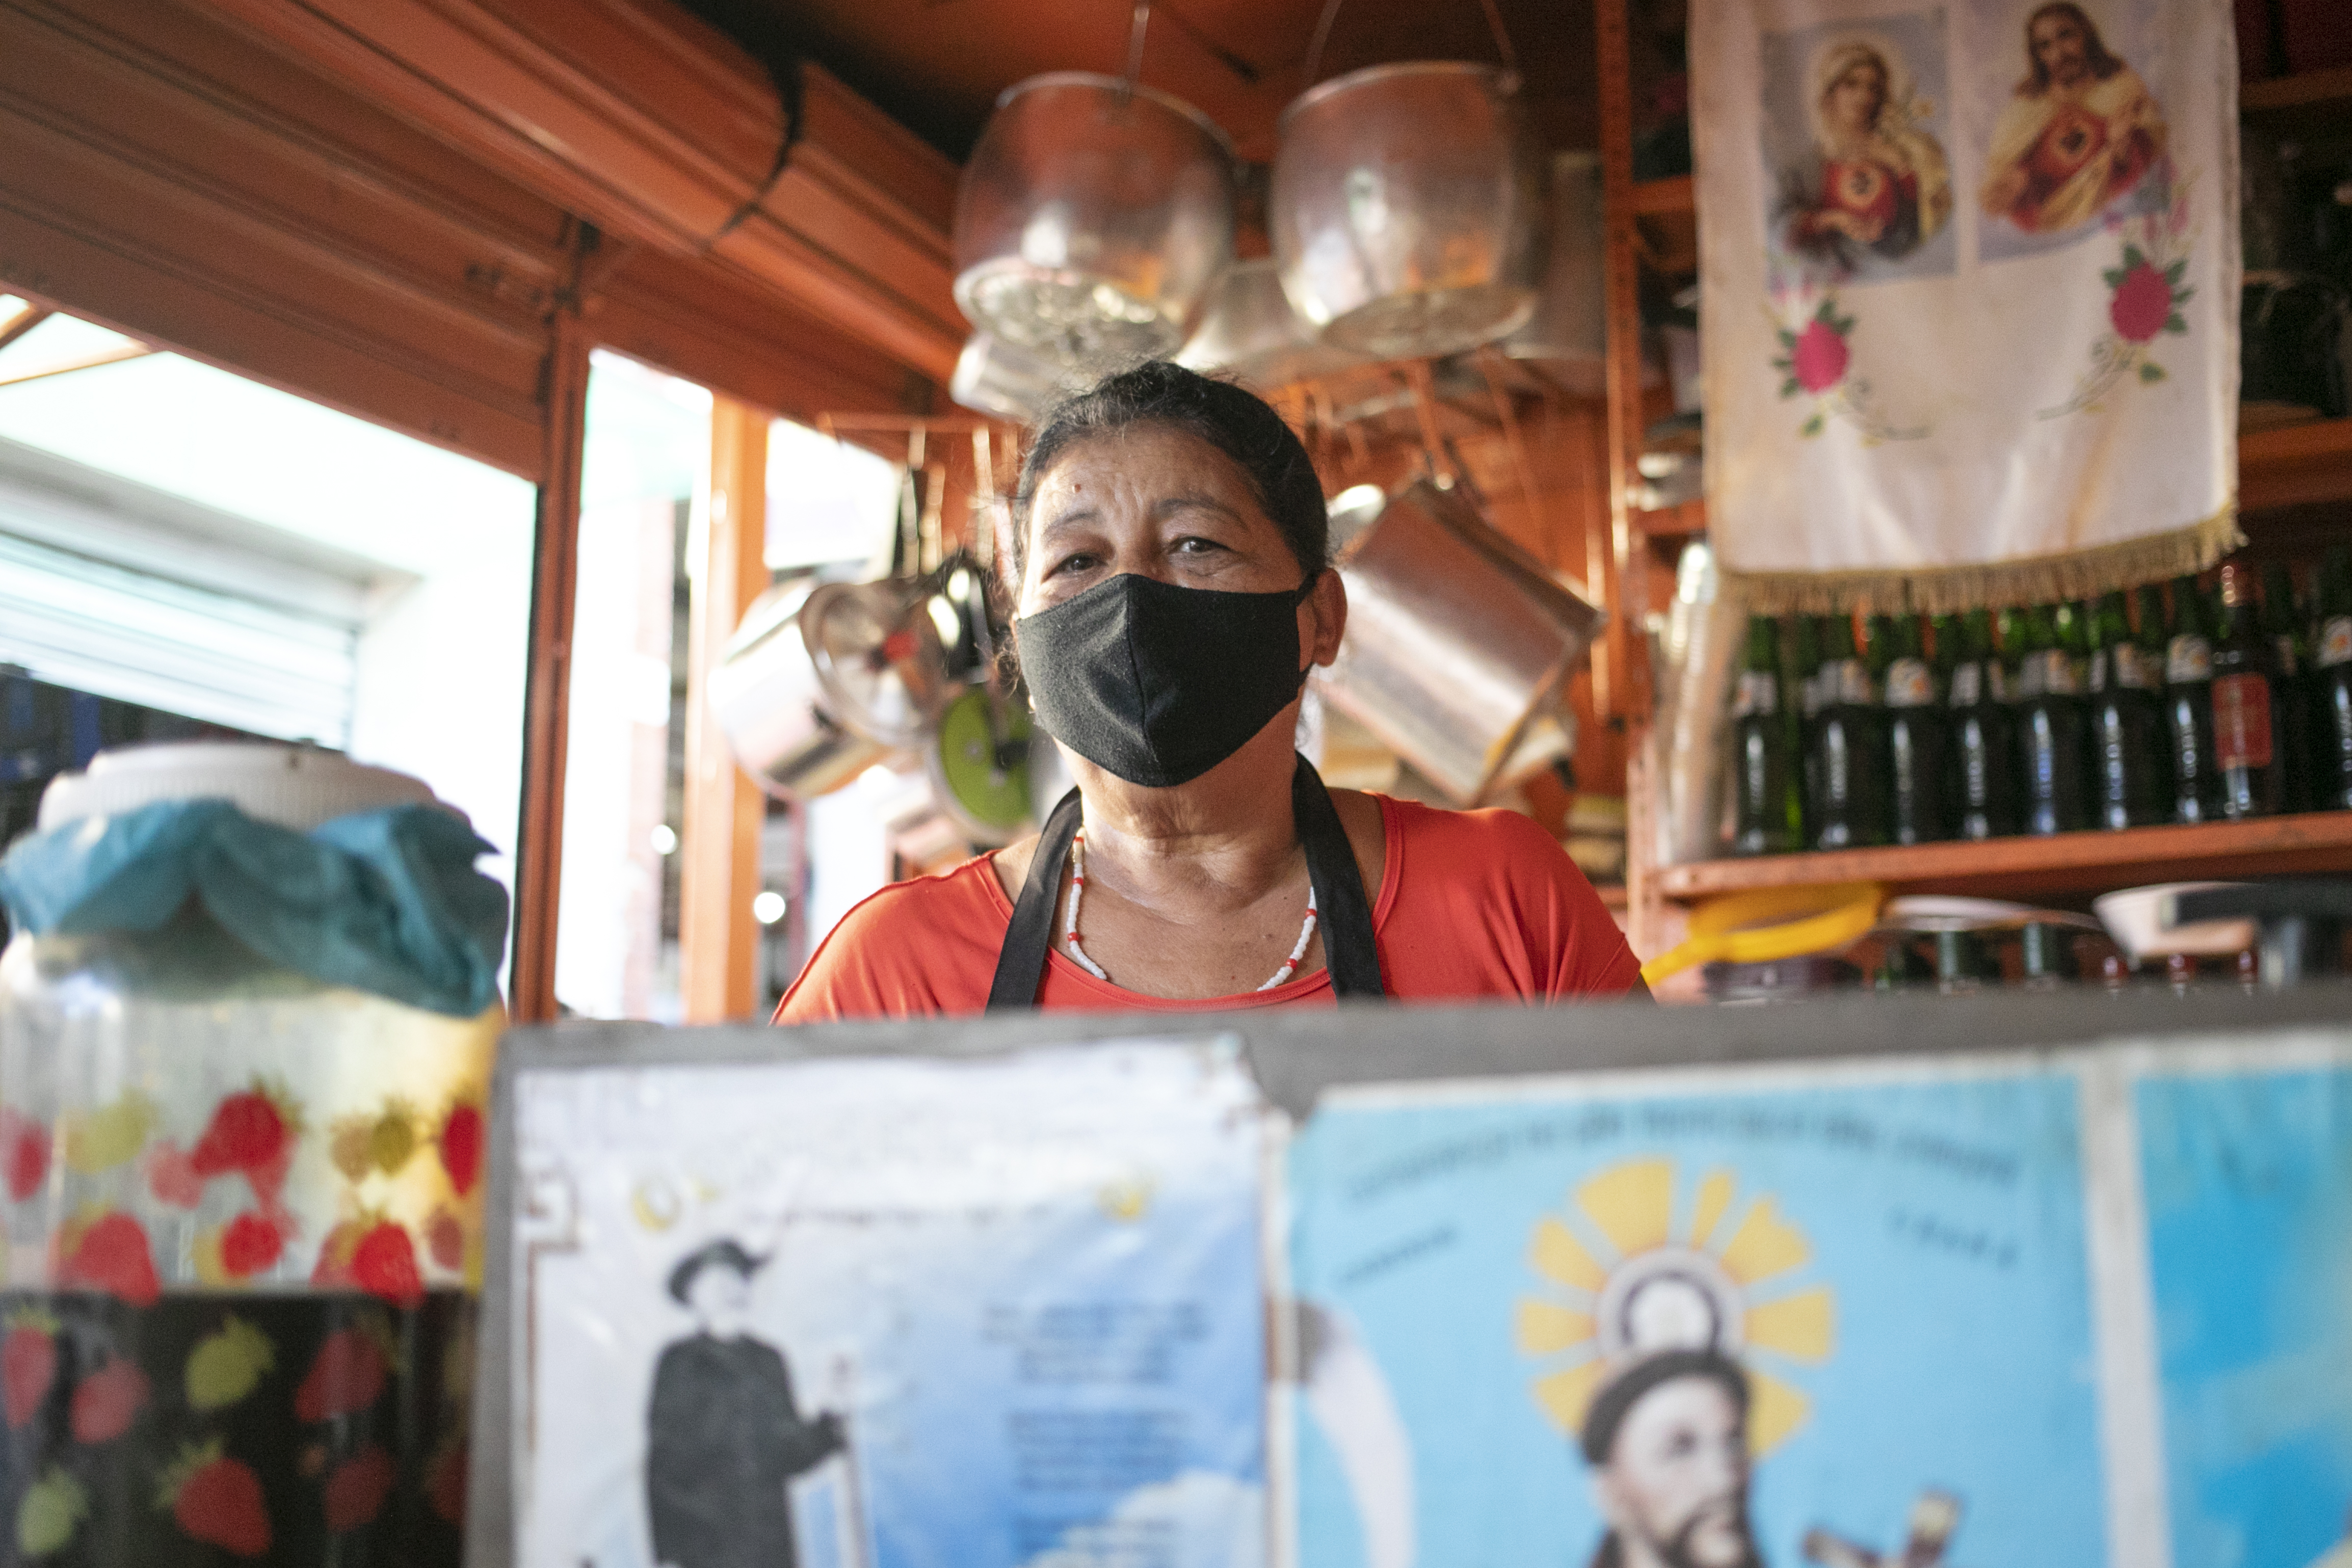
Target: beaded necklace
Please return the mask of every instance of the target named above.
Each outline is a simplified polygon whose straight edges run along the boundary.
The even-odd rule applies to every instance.
[[[1081,828],[1073,838],[1070,854],[1072,886],[1064,936],[1067,953],[1095,978],[1111,984],[1107,972],[1082,949],[1079,930],[1079,912],[1086,878],[1084,865],[1084,831]],[[1274,976],[1255,988],[1261,993],[1287,983],[1294,977],[1312,940],[1318,923],[1318,912],[1311,880],[1304,925],[1293,952]]]

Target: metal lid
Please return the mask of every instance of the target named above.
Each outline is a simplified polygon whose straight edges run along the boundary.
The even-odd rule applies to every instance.
[[[1300,94],[1285,108],[1277,121],[1278,135],[1295,115],[1332,97],[1391,78],[1434,75],[1473,75],[1489,78],[1497,98],[1516,98],[1521,86],[1518,75],[1501,67],[1468,61],[1401,61],[1371,66],[1324,81]]]
[[[835,716],[854,731],[886,746],[916,747],[926,736],[930,710],[938,705],[944,660],[940,637],[922,600],[911,595],[901,582],[827,584],[812,591],[800,612],[801,630]]]
[[[1014,83],[1001,91],[992,108],[1001,112],[1015,98],[1033,89],[1054,87],[1095,89],[1145,99],[1184,117],[1213,139],[1228,160],[1234,155],[1233,140],[1213,119],[1192,105],[1168,93],[1139,83],[1129,85],[1123,78],[1097,73],[1070,71],[1044,73]]]
[[[89,817],[118,814],[165,800],[226,799],[250,817],[304,832],[340,816],[405,805],[433,805],[464,815],[437,800],[425,783],[404,773],[357,764],[340,752],[295,746],[241,742],[161,743],[100,752],[83,772],[60,774],[45,789],[37,822],[41,831]]]

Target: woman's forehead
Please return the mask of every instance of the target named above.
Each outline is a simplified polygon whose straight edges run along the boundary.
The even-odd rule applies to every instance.
[[[1148,505],[1171,494],[1206,492],[1250,517],[1263,514],[1253,485],[1241,465],[1213,444],[1181,427],[1154,423],[1090,434],[1074,441],[1054,456],[1036,482],[1033,526],[1049,522],[1078,496],[1092,497],[1105,488],[1124,492]]]

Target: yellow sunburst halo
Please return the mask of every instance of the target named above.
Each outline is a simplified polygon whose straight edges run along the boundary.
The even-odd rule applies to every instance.
[[[1530,1236],[1528,1260],[1544,1292],[1521,1297],[1514,1318],[1517,1348],[1539,1363],[1530,1391],[1543,1414],[1565,1435],[1577,1435],[1594,1394],[1615,1370],[1648,1355],[1670,1350],[1712,1349],[1742,1364],[1750,1383],[1749,1445],[1759,1457],[1777,1448],[1810,1418],[1811,1399],[1804,1391],[1756,1364],[1753,1353],[1818,1365],[1833,1353],[1835,1335],[1834,1292],[1821,1283],[1794,1289],[1788,1277],[1811,1260],[1811,1243],[1768,1194],[1741,1201],[1733,1172],[1715,1169],[1702,1176],[1678,1225],[1675,1162],[1654,1156],[1626,1161],[1601,1171],[1574,1188],[1569,1210],[1539,1217]]]

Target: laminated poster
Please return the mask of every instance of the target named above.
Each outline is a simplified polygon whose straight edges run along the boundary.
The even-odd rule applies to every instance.
[[[1934,1075],[1892,1068],[1520,1082],[1334,1092],[1290,1145],[1291,1285],[1301,1301],[1296,1529],[1302,1568],[1611,1567],[1626,1560],[1712,1568],[2106,1563],[2109,1560],[2076,1082],[2069,1073],[1957,1069]]]
[[[2150,1074],[2135,1090],[2161,1371],[2174,1564],[2179,1568],[2352,1568],[2352,1070],[2335,1064],[2245,1071],[2242,1053],[2226,1052],[2207,1071]]]
[[[1125,1043],[981,1061],[850,1060],[751,1066],[644,1066],[518,1074],[516,1098],[522,1193],[516,1224],[519,1563],[543,1568],[1247,1568],[1265,1560],[1263,1311],[1258,1213],[1263,1118],[1231,1043]]]

